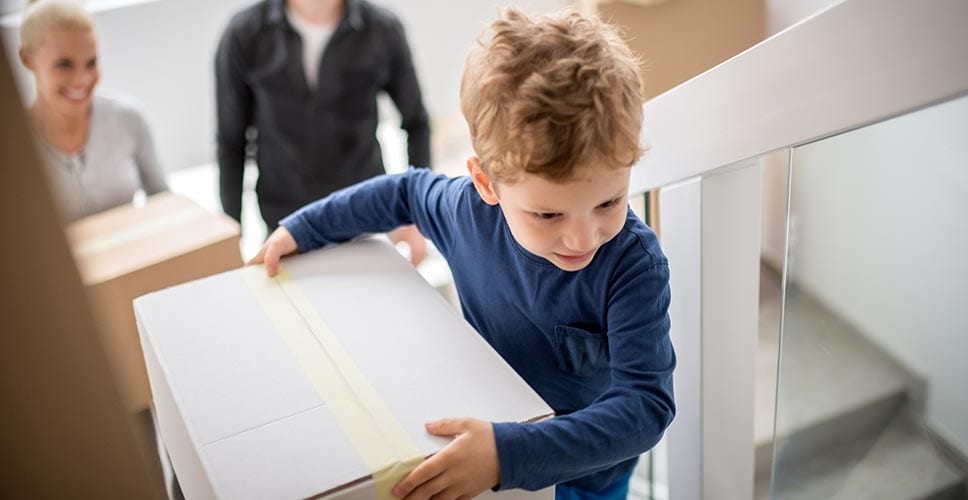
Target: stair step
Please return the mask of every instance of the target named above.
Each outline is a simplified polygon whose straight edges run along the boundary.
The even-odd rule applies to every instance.
[[[954,468],[945,462],[933,448],[917,418],[906,410],[899,413],[884,429],[857,436],[809,457],[786,463],[782,447],[778,451],[781,456],[775,482],[774,498],[778,500],[823,499],[880,500],[962,500],[968,497],[965,481]]]
[[[870,429],[879,429],[887,424],[919,384],[907,370],[839,316],[806,293],[792,287],[788,291],[779,368],[779,385],[775,431],[761,424],[756,431],[757,468],[760,473],[769,466],[773,438],[783,444],[788,457],[804,456],[833,445]],[[757,381],[759,394],[766,396],[776,382],[761,373]],[[760,358],[761,372],[768,370],[769,358]],[[758,404],[763,407],[771,402],[765,396]]]

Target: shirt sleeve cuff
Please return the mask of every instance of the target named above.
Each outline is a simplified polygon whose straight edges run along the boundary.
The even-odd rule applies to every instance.
[[[493,423],[493,430],[499,465],[500,480],[496,490],[503,490],[522,487],[521,480],[522,459],[524,454],[518,447],[522,444],[521,433],[521,424],[513,423]]]
[[[313,229],[305,220],[302,212],[296,212],[282,219],[279,224],[288,230],[296,242],[299,254],[324,246],[327,242],[317,233]]]

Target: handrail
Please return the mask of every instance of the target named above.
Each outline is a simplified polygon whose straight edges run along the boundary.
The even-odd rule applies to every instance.
[[[968,92],[968,3],[964,0],[847,0],[779,33],[644,104],[645,121],[642,139],[651,149],[632,172],[631,192],[638,193],[704,174],[733,163],[779,149],[799,145],[924,107]]]

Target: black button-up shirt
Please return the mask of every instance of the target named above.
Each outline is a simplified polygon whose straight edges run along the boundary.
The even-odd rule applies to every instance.
[[[378,93],[386,91],[401,113],[403,129],[407,132],[409,161],[414,166],[428,166],[430,161],[429,124],[403,28],[393,13],[362,0],[345,0],[344,17],[336,28],[321,57],[317,89],[309,88],[302,65],[302,39],[287,21],[284,0],[264,0],[236,14],[223,34],[216,54],[217,139],[221,203],[226,214],[240,220],[242,183],[248,130],[254,129],[259,178],[256,189],[263,218],[271,231],[282,217],[298,208],[339,189],[384,172],[380,148],[376,138]]]

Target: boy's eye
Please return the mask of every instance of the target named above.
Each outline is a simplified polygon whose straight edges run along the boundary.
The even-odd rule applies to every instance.
[[[598,206],[598,208],[603,209],[605,209],[613,207],[618,205],[622,199],[622,197],[618,197],[618,198],[613,199],[606,202]]]
[[[87,68],[90,69],[92,69],[96,67],[97,65],[97,60],[95,59],[91,59],[87,64]]]
[[[61,59],[56,62],[55,66],[60,69],[69,69],[73,66],[72,65],[71,61],[66,59]]]
[[[561,214],[557,213],[546,213],[536,212],[538,213],[533,213],[534,216],[540,219],[545,220],[550,220],[555,218],[559,216]]]

